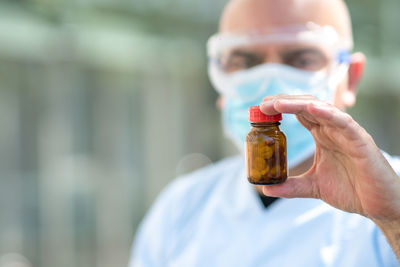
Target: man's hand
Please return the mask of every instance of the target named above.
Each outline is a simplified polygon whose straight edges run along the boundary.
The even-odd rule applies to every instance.
[[[266,114],[287,113],[295,114],[303,126],[309,130],[315,139],[316,149],[314,163],[310,170],[298,177],[289,177],[287,181],[281,185],[263,186],[263,192],[267,195],[285,197],[304,197],[319,198],[333,206],[345,211],[358,213],[372,219],[385,220],[400,219],[400,180],[377,147],[370,135],[347,114],[330,104],[318,100],[311,96],[298,96],[278,95],[273,97],[266,97],[260,107],[261,111]]]
[[[312,133],[316,144],[316,148],[313,166],[305,173],[299,176],[291,177],[283,184],[270,186],[263,186],[263,193],[269,196],[283,197],[287,198],[302,197],[318,198],[339,209],[349,212],[358,213],[371,219],[382,229],[400,260],[400,180],[380,151],[369,134],[357,123],[353,120],[351,116],[328,103],[320,101],[311,96],[298,96],[278,95],[276,96],[266,97],[260,107],[261,111],[266,114],[286,113],[295,114],[302,125]]]

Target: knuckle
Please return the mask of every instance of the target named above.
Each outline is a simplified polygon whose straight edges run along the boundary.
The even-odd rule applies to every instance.
[[[348,126],[349,125],[350,125],[354,123],[355,122],[351,115],[347,114],[349,113],[344,113],[344,120]]]

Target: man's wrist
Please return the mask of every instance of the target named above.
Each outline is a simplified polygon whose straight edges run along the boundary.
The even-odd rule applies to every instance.
[[[377,219],[372,219],[372,220],[380,229],[385,236],[388,242],[392,248],[400,264],[400,218],[396,219],[387,220]]]

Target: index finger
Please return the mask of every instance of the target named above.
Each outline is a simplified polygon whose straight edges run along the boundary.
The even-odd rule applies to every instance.
[[[359,137],[360,126],[353,120],[351,116],[328,103],[315,99],[317,98],[309,99],[301,99],[295,98],[289,99],[283,96],[279,96],[279,97],[268,99],[260,105],[260,110],[268,114],[285,113],[301,115],[311,121],[315,121],[320,125],[325,125],[341,129],[344,134],[349,138],[356,139]]]
[[[307,108],[303,105],[309,102],[314,100],[318,100],[316,98],[310,95],[290,95],[280,94],[278,95],[268,96],[264,98],[262,103],[259,106],[262,112],[268,115],[274,115],[278,113],[282,113],[299,114]],[[297,100],[304,100],[301,102],[294,102]],[[283,104],[283,110],[281,110],[281,104]],[[298,104],[296,106],[293,104]]]

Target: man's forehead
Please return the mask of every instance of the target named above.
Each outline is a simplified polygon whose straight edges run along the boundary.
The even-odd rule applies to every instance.
[[[335,28],[340,35],[346,38],[351,38],[351,32],[349,19],[346,7],[341,0],[247,0],[231,0],[224,10],[220,23],[220,32],[225,33],[239,32],[242,33],[257,30],[268,31],[272,28],[283,28],[288,25],[299,25],[306,24],[310,21],[319,25],[329,25]]]

